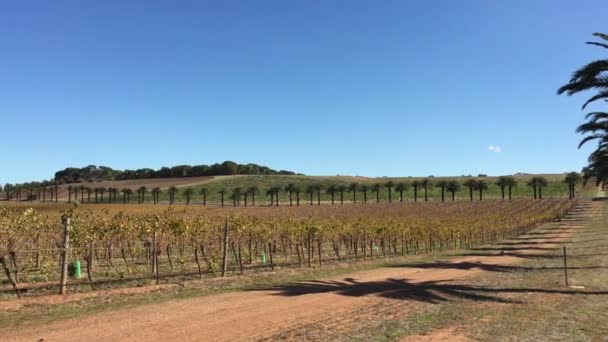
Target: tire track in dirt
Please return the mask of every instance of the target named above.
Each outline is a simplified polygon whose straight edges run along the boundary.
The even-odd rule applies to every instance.
[[[559,224],[559,228],[549,237],[540,237],[528,248],[528,243],[506,255],[457,257],[435,262],[454,267],[430,268],[425,266],[382,268],[353,274],[349,277],[337,277],[320,281],[330,287],[352,282],[362,285],[364,294],[358,295],[346,295],[333,290],[293,295],[288,295],[280,290],[237,292],[123,309],[31,328],[22,328],[10,333],[10,341],[34,341],[42,338],[46,341],[76,340],[97,341],[115,340],[126,341],[173,340],[188,341],[206,340],[211,341],[236,341],[270,339],[312,339],[305,334],[314,329],[326,330],[333,333],[352,330],[357,327],[363,318],[390,315],[398,310],[407,311],[415,308],[420,302],[400,299],[394,300],[381,297],[383,293],[377,287],[378,283],[405,278],[409,284],[457,280],[477,274],[489,265],[500,266],[513,265],[522,259],[516,253],[541,254],[548,248],[569,238],[585,219],[597,212],[598,204],[587,202]],[[4,335],[0,340],[5,340],[8,336]]]

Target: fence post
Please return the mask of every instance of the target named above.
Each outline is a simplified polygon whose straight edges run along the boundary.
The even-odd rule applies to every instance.
[[[568,278],[567,265],[567,255],[566,248],[567,247],[563,246],[563,254],[564,270],[565,282],[566,286],[569,286]]]
[[[155,274],[156,281],[156,285],[159,285],[160,282],[158,256],[158,249],[157,234],[155,230],[153,233],[153,271]]]
[[[60,290],[60,294],[65,294],[67,289],[68,264],[69,248],[69,238],[70,228],[71,222],[68,216],[64,221],[64,236],[62,250],[61,252],[62,254],[61,262],[62,260],[61,269]]]
[[[223,236],[222,249],[223,247],[222,256],[222,265],[221,276],[224,277],[227,269],[227,251],[228,243],[227,239],[228,235],[228,223],[226,220],[223,232]]]

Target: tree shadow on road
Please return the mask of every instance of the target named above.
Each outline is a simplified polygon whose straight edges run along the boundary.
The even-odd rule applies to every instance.
[[[571,295],[575,294],[596,295],[608,295],[608,291],[581,291],[534,288],[506,288],[486,287],[452,283],[448,280],[442,281],[411,282],[406,279],[399,279],[391,278],[381,281],[361,282],[352,278],[346,278],[341,281],[314,281],[295,283],[262,289],[257,289],[252,291],[277,291],[272,295],[291,297],[311,294],[332,293],[340,295],[357,297],[374,295],[384,298],[403,300],[412,300],[436,304],[458,298],[474,301],[519,304],[525,303],[518,300],[500,297],[501,294],[528,293],[561,294]]]
[[[496,272],[526,272],[552,270],[563,270],[563,267],[533,267],[513,265],[506,265],[476,262],[458,262],[436,261],[437,262],[419,263],[411,263],[391,265],[386,267],[397,268],[401,267],[406,268],[431,269],[442,269],[465,270],[478,269],[483,271]],[[601,265],[599,266],[584,266],[568,267],[569,270],[607,269],[608,269],[608,265]],[[472,254],[469,256],[480,256],[480,254]],[[497,256],[495,253],[490,256]]]

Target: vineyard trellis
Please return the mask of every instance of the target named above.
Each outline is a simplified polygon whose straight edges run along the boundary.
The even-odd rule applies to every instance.
[[[59,214],[71,218],[70,260],[83,260],[87,279],[70,281],[71,285],[89,285],[94,289],[104,282],[159,278],[177,275],[201,277],[230,272],[242,274],[250,270],[273,269],[279,266],[310,267],[331,261],[355,260],[432,252],[445,249],[466,248],[523,233],[541,223],[561,218],[575,201],[554,199],[539,201],[519,199],[511,201],[498,201],[439,203],[413,203],[394,205],[327,207],[312,206],[293,208],[220,211],[180,210],[170,207],[162,212],[130,211],[111,212],[107,208],[99,209],[78,205]],[[0,264],[5,272],[3,278],[17,294],[24,287],[57,286],[63,233],[62,221],[57,214],[45,214],[32,209],[25,210],[2,208],[0,212]]]

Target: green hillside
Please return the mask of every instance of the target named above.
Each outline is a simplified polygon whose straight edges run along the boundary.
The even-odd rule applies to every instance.
[[[429,187],[429,200],[437,201],[441,199],[441,189],[435,186],[439,180],[455,180],[462,182],[472,178],[485,180],[488,184],[488,189],[484,191],[484,198],[501,198],[500,188],[494,184],[498,177],[387,177],[374,178],[345,176],[311,176],[289,175],[244,175],[238,176],[217,177],[203,184],[192,186],[194,190],[193,202],[200,202],[202,197],[199,193],[203,187],[208,191],[207,199],[208,203],[220,202],[219,190],[226,189],[225,202],[230,203],[229,196],[234,188],[240,188],[244,190],[252,186],[260,187],[260,192],[256,197],[256,204],[268,203],[269,199],[266,195],[266,190],[275,185],[284,189],[288,184],[292,183],[301,189],[301,202],[309,202],[310,198],[304,190],[311,184],[320,185],[323,189],[321,193],[321,201],[327,202],[331,200],[331,196],[325,191],[330,185],[338,186],[342,185],[347,186],[354,181],[360,185],[365,184],[369,186],[368,201],[375,201],[376,194],[371,192],[371,186],[376,183],[384,185],[389,181],[396,183],[402,182],[409,184],[416,180],[428,179],[434,184]],[[514,198],[532,196],[532,189],[525,184],[533,176],[541,176],[548,180],[548,186],[543,189],[543,197],[552,198],[568,197],[568,186],[563,182],[564,174],[550,174],[548,175],[528,175],[514,176],[518,183],[517,187],[513,188],[512,194]],[[594,196],[596,192],[593,187],[586,187],[584,191],[578,186],[579,196],[589,197]],[[456,195],[456,199],[468,199],[469,193],[467,187],[463,186]],[[414,192],[411,184],[404,194],[405,200],[413,200]],[[380,192],[380,201],[388,201],[388,190],[383,186]],[[281,202],[288,202],[288,194],[283,190],[280,195]],[[352,193],[344,192],[344,201],[352,201]],[[176,197],[176,201],[184,201],[181,190]],[[161,196],[161,200],[168,200],[168,194],[164,190]],[[398,193],[393,189],[393,201],[398,200]],[[363,194],[358,191],[357,196],[358,201],[363,200]],[[423,190],[419,189],[419,201],[423,196]],[[182,186],[177,189],[182,190],[189,186]],[[335,198],[339,202],[339,192]],[[446,192],[446,199],[450,196]],[[475,193],[476,199],[479,194]]]

